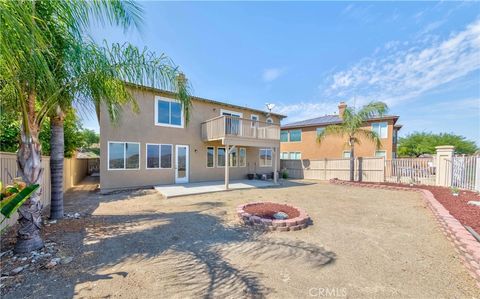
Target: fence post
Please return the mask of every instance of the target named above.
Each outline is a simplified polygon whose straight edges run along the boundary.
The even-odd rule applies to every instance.
[[[480,192],[480,156],[476,156],[475,159],[474,163],[475,167],[475,186],[474,190],[478,192]]]
[[[362,157],[358,157],[357,159],[358,163],[358,176],[357,180],[360,182],[362,181],[363,169],[363,159]]]
[[[446,145],[447,146],[439,146],[435,147],[436,151],[436,179],[435,186],[441,186],[450,187],[451,183],[452,177],[453,162],[454,146],[450,146]],[[448,167],[448,159],[452,163],[452,167]]]

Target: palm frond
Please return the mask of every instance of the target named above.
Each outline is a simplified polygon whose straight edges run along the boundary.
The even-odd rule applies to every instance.
[[[317,137],[317,142],[320,143],[328,136],[330,135],[334,135],[343,136],[348,134],[345,127],[341,125],[330,125],[326,127],[325,128]]]
[[[385,103],[378,101],[373,101],[368,104],[362,107],[360,111],[357,112],[358,117],[365,121],[371,118],[376,117],[382,116],[388,111],[388,107]]]
[[[377,133],[377,132],[366,129],[358,129],[355,134],[365,138],[366,139],[372,141],[375,145],[376,149],[382,148],[381,147],[382,145],[380,136]]]

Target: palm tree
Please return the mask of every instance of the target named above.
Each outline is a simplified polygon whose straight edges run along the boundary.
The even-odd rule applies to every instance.
[[[138,23],[141,10],[135,3],[128,1],[111,0],[99,1],[26,1],[22,2],[0,1],[0,72],[3,76],[0,80],[0,101],[14,103],[20,111],[22,118],[21,139],[17,159],[19,174],[27,184],[41,183],[44,169],[41,164],[41,147],[38,136],[40,125],[51,115],[55,130],[54,140],[54,160],[63,161],[62,141],[63,112],[75,103],[77,107],[87,108],[93,106],[98,115],[101,106],[106,108],[111,118],[118,119],[123,105],[130,103],[134,111],[139,110],[129,88],[128,82],[167,89],[175,91],[184,108],[188,120],[190,103],[186,80],[177,80],[179,71],[165,55],[158,56],[146,50],[141,51],[130,44],[98,45],[83,35],[83,30],[89,23],[91,14],[97,15],[102,20],[126,27]],[[15,252],[27,252],[43,247],[43,242],[40,235],[42,205],[37,191],[19,210],[19,227]],[[61,165],[54,162],[55,189],[60,185]],[[58,197],[52,206],[60,207]]]
[[[347,137],[347,143],[350,148],[350,181],[354,181],[355,155],[355,144],[360,144],[362,138],[369,140],[374,143],[377,149],[381,147],[381,142],[380,137],[376,132],[364,128],[365,122],[374,117],[381,116],[389,110],[386,104],[382,102],[376,101],[377,102],[372,102],[362,107],[358,112],[353,109],[355,108],[346,107],[341,117],[343,122],[338,125],[331,125],[326,127],[317,137],[317,142],[321,143],[327,135],[335,135],[343,137]]]

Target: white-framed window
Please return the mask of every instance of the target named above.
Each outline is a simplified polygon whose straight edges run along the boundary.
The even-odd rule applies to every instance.
[[[386,122],[378,122],[376,123],[372,123],[371,126],[372,131],[376,132],[380,138],[387,138],[388,136],[388,123]]]
[[[289,159],[289,153],[287,152],[283,152],[280,154],[280,158],[283,159]]]
[[[258,124],[259,118],[259,116],[257,115],[251,114],[250,119],[252,120],[251,125],[252,128],[258,127],[259,123]]]
[[[289,159],[296,160],[301,160],[301,152],[290,152],[289,155]]]
[[[375,157],[385,157],[386,159],[386,151],[384,150],[378,150],[376,151],[375,152]]]
[[[247,154],[246,153],[246,148],[239,148],[239,153],[238,157],[239,161],[238,163],[239,167],[246,167]]]
[[[173,149],[173,144],[156,144],[146,143],[146,169],[172,169],[172,161],[173,157],[172,153]]]
[[[262,167],[268,167],[272,166],[272,149],[261,149],[263,148],[259,149],[259,166]]]
[[[317,128],[316,131],[317,136],[318,136],[324,132],[325,130],[325,128],[323,127],[319,127],[321,128]]]
[[[302,130],[300,129],[296,129],[294,130],[290,130],[289,133],[289,141],[292,142],[299,142],[303,139],[301,139],[302,135]]]
[[[229,166],[232,167],[237,167],[238,165],[238,148],[236,147],[232,150],[231,151],[229,157]]]
[[[155,125],[160,126],[182,128],[184,127],[184,123],[183,106],[178,100],[157,96],[155,98],[154,116],[155,114]]]
[[[351,152],[349,151],[343,151],[342,157],[345,158],[350,158],[351,156]]]
[[[207,163],[206,167],[208,168],[212,168],[215,167],[215,147],[212,146],[210,147],[211,146],[207,147]]]
[[[217,150],[217,167],[225,167],[225,148],[223,147],[218,147]]]
[[[139,163],[140,159],[140,143],[134,142],[126,142],[108,141],[108,170],[138,170],[140,167]]]

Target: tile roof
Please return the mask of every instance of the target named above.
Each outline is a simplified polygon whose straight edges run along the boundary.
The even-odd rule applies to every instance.
[[[343,122],[339,116],[340,115],[326,115],[319,117],[305,120],[282,125],[281,129],[296,128],[300,127],[319,126],[335,124],[339,124]],[[384,115],[381,117],[377,117],[371,118],[371,120],[390,119],[398,119],[398,116],[390,115]]]

